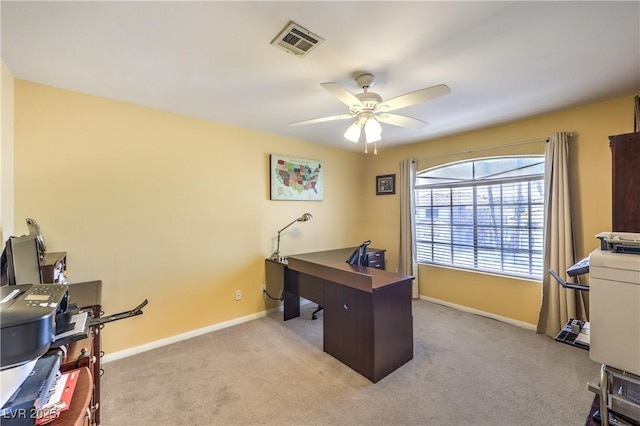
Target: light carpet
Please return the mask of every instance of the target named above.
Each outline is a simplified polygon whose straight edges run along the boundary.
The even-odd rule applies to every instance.
[[[265,317],[106,364],[102,384],[102,424],[107,425],[524,425],[584,425],[594,396],[587,388],[587,382],[598,383],[600,365],[589,360],[588,351],[557,342],[548,337],[516,326],[419,299],[413,302],[414,359],[375,384],[323,351],[322,312],[316,321],[310,320],[314,304],[303,305],[301,317],[283,323],[281,312],[274,312]]]

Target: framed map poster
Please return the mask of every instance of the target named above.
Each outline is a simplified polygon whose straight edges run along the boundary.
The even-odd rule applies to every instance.
[[[270,154],[270,200],[276,200],[307,201],[319,201],[323,200],[324,179],[324,169],[321,161],[315,160],[289,157],[275,154]]]

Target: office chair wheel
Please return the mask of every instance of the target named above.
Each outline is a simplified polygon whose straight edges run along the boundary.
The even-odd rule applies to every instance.
[[[317,309],[312,313],[312,319],[315,320],[317,319],[317,313],[324,309],[323,308],[323,307],[319,305],[318,305]]]

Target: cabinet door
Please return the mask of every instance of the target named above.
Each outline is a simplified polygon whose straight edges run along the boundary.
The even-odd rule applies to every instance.
[[[412,280],[406,280],[382,288],[376,289],[373,294],[375,355],[375,374],[376,380],[381,379],[413,358],[413,324],[411,290]]]
[[[332,282],[326,280],[325,284],[324,347],[325,351],[364,376],[373,381],[374,364],[373,359],[374,354],[373,331],[373,315],[372,294],[343,285]]]
[[[612,199],[613,203],[612,220],[612,231],[623,232],[640,232],[640,185],[640,144],[640,132],[609,137],[612,155]]]

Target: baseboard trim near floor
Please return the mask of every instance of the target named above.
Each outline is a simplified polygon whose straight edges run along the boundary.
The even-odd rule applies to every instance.
[[[277,311],[282,308],[276,307],[274,308],[231,320],[219,323],[177,335],[127,349],[109,354],[105,354],[102,360],[103,364],[138,354],[164,346],[182,341],[204,334],[219,330],[250,321],[267,316],[272,312]]]
[[[170,337],[127,349],[110,354],[106,354],[102,359],[103,364],[131,356],[164,346],[175,343],[204,334],[233,326],[267,316],[271,313],[282,310],[282,305],[271,309],[220,323],[215,324]],[[419,299],[446,306],[463,311],[497,320],[530,330],[534,331],[537,329],[536,325],[515,320],[514,319],[475,309],[445,301],[421,295]],[[301,299],[301,306],[310,303],[308,300]]]
[[[453,303],[421,295],[419,299],[424,300],[449,307],[459,310],[493,319],[510,324],[533,331],[538,330],[536,325],[520,321],[510,318],[479,310],[471,308],[466,306]]]

